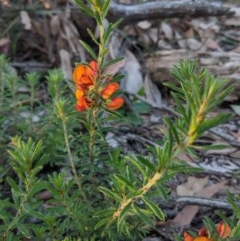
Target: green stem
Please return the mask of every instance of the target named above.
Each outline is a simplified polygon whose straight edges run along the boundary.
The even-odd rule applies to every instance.
[[[148,180],[147,184],[146,184],[139,189],[143,191],[141,194],[128,199],[124,199],[117,211],[113,214],[113,218],[116,219],[120,216],[121,213],[128,204],[135,201],[137,199],[141,197],[150,190],[152,186],[153,186],[158,182],[156,181],[160,180],[163,174],[163,172],[157,172]]]
[[[3,74],[0,74],[0,83],[1,85],[0,89],[1,87],[0,91],[1,95],[0,93],[0,112],[3,112],[3,108],[4,98],[4,94],[5,86],[4,85]]]
[[[104,61],[104,56],[105,46],[106,42],[105,44],[104,39],[105,30],[103,24],[101,24],[100,26],[99,24],[100,38],[99,50],[98,57],[98,63],[100,67],[101,67]],[[104,19],[103,18],[101,22],[103,23]],[[101,13],[98,14],[101,16]]]
[[[33,110],[34,100],[35,92],[34,85],[31,85],[31,90],[30,105],[30,113],[31,111],[30,116],[30,133],[34,132],[33,131]]]
[[[24,210],[24,206],[26,202],[27,203],[29,191],[31,188],[32,187],[31,178],[27,179],[26,178],[25,185],[25,191],[21,199],[21,201],[19,207],[15,216],[8,226],[7,230],[5,232],[4,231],[3,238],[7,238],[8,235],[12,228],[17,225],[21,217]],[[31,172],[26,175],[27,176],[31,177],[32,173],[33,172],[29,171]]]
[[[72,155],[68,138],[68,134],[66,125],[65,120],[63,116],[61,116],[62,124],[64,135],[65,142],[67,149],[69,161],[73,172],[75,181],[78,186],[80,192],[82,196],[84,201],[87,201],[87,199],[80,183],[79,178],[77,174],[77,171],[75,166],[74,163],[72,156]]]
[[[136,199],[140,198],[145,194],[162,178],[164,170],[159,171],[158,169],[148,181],[148,182],[139,189],[143,191],[142,192],[141,194],[128,199],[123,199],[123,200],[118,209],[113,215],[113,218],[116,219],[120,216],[121,213],[128,204],[136,201]],[[173,154],[172,155],[169,159],[169,163],[175,161],[173,160],[177,160],[179,155],[180,155],[187,146],[187,142],[186,144],[184,141],[182,145],[175,145],[172,150],[173,150]]]
[[[94,179],[95,166],[94,162],[95,156],[95,140],[97,124],[98,108],[95,108],[90,111],[88,119],[89,119],[90,125],[90,129],[89,134],[90,138],[89,143],[89,154],[90,170],[91,176],[94,184],[95,183],[96,183]]]

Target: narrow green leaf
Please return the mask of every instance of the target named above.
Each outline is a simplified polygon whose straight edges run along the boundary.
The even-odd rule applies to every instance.
[[[136,189],[133,184],[129,182],[126,178],[119,174],[115,174],[113,175],[115,179],[126,187],[133,191],[136,191]]]
[[[167,118],[164,119],[168,126],[168,129],[172,134],[174,138],[178,145],[179,143],[180,145],[180,140],[176,129],[171,119]]]
[[[143,222],[151,227],[154,227],[155,225],[154,220],[151,219],[149,214],[145,213],[146,211],[147,210],[143,210],[139,208],[135,205],[133,205],[133,209],[140,218],[141,218]]]
[[[103,25],[103,17],[98,13],[100,12],[96,11],[94,12],[94,16],[96,20],[98,25]]]
[[[112,224],[114,220],[111,216],[111,218],[107,217],[108,218],[103,218],[99,221],[97,222],[94,228],[96,230],[103,226],[106,228],[107,227],[111,225],[111,222]]]
[[[110,4],[111,0],[105,0],[102,8],[102,12],[104,19],[107,14],[110,6]]]
[[[163,185],[165,184],[161,184],[158,182],[156,183],[157,189],[158,194],[159,192],[158,196],[162,197],[164,201],[167,201],[168,197],[169,189],[168,189]]]
[[[200,135],[204,132],[210,129],[227,121],[231,116],[230,112],[229,114],[223,113],[219,113],[221,114],[217,114],[215,117],[208,119],[204,120],[203,122],[200,126],[197,131],[198,131],[199,135]]]
[[[111,82],[118,82],[125,77],[123,76],[125,75],[121,75],[119,74],[115,76],[111,79]]]
[[[21,241],[19,240],[20,239],[16,240],[16,236],[11,232],[9,232],[6,238],[6,241]]]
[[[83,0],[75,0],[76,2],[82,10],[90,16],[94,18],[94,13],[90,8],[86,6],[86,4],[81,1]]]
[[[98,186],[99,191],[103,192],[104,194],[113,199],[119,202],[122,202],[122,198],[117,194],[104,187],[100,186],[99,188]]]
[[[138,190],[130,193],[125,197],[128,199],[130,199],[138,197],[142,195],[144,191],[141,189]]]
[[[129,202],[121,211],[121,212],[118,218],[118,227],[120,227],[120,229],[118,229],[121,234],[122,228],[122,226],[120,226],[124,223],[124,219],[128,213],[128,212],[131,208],[132,204],[132,202]]]
[[[87,31],[90,36],[96,45],[99,45],[99,42],[98,41],[91,30],[92,29],[87,28]]]
[[[156,169],[155,165],[148,160],[142,156],[138,155],[140,156],[137,156],[137,158],[141,163],[147,167],[152,171],[155,172],[156,170]]]
[[[15,192],[20,193],[21,191],[19,187],[15,181],[10,177],[7,178],[8,183]]]
[[[11,202],[7,200],[1,200],[0,203],[0,209],[9,208],[14,208],[14,204]]]
[[[104,47],[106,44],[107,44],[111,35],[113,30],[112,29],[112,23],[110,23],[107,27],[107,28],[104,33],[103,40]]]
[[[148,199],[144,197],[142,197],[142,199],[144,202],[155,215],[156,216],[161,220],[164,220],[165,219],[165,215],[164,214],[158,206],[154,203]]]
[[[26,238],[31,238],[31,236],[29,232],[25,226],[23,225],[25,224],[18,223],[17,226],[19,230],[25,237]]]
[[[106,209],[104,210],[99,211],[94,214],[94,217],[100,217],[101,218],[111,216],[112,217],[114,213],[116,210],[117,209],[113,209],[109,210]]]
[[[0,210],[0,219],[5,221],[4,222],[4,223],[8,223],[9,221],[6,222],[7,219],[8,221],[11,217],[11,220],[13,218],[11,214],[8,212],[10,211]]]
[[[31,141],[30,143],[32,142],[32,146],[29,146],[29,151],[30,153],[33,149],[33,152],[31,156],[31,163],[33,163],[38,157],[42,151],[43,147],[42,149],[42,141],[39,141],[36,145],[36,147],[33,142]],[[35,146],[35,148],[33,147]]]
[[[119,234],[122,234],[123,233],[123,229],[126,224],[125,224],[124,220],[120,220],[120,222],[118,219],[117,226],[117,230]]]
[[[120,24],[122,21],[122,19],[118,19],[115,23],[112,24],[112,30],[116,29]]]
[[[135,177],[130,167],[129,166],[128,164],[126,167],[126,174],[127,178],[130,182],[134,182],[133,181]]]
[[[122,20],[120,18],[116,23],[112,24],[110,23],[106,30],[104,35],[103,40],[104,45],[106,45],[109,40],[110,37],[114,29],[118,27]]]
[[[212,150],[222,150],[230,147],[229,145],[225,144],[212,144],[210,145],[206,145],[196,146],[192,145],[192,147],[198,150],[205,150],[203,151]]]
[[[97,61],[97,56],[94,51],[90,46],[91,45],[89,45],[85,42],[81,40],[80,41],[81,43],[84,47],[89,53],[95,61],[96,59]]]
[[[233,84],[228,87],[225,86],[224,90],[220,93],[218,94],[216,100],[220,100],[217,102],[217,105],[223,101],[225,97],[229,95],[229,94],[233,92],[236,86]]]
[[[121,61],[125,58],[121,56],[122,57],[117,57],[117,58],[110,61],[106,63],[103,67],[103,69],[106,69],[108,67]]]
[[[126,156],[125,158],[129,161],[141,172],[144,177],[147,177],[148,176],[145,169],[143,168],[142,164],[132,157],[130,156]]]
[[[164,82],[163,85],[164,85],[178,93],[184,94],[182,93],[184,93],[182,89],[174,84],[169,82]]]

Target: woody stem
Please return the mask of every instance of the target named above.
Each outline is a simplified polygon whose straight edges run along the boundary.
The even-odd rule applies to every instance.
[[[90,171],[91,175],[93,179],[95,170],[94,163],[95,149],[94,151],[95,145],[95,137],[97,125],[97,120],[98,108],[93,108],[90,113],[89,116],[90,127],[89,134],[90,138],[89,145],[89,153]],[[94,183],[94,180],[93,181]]]

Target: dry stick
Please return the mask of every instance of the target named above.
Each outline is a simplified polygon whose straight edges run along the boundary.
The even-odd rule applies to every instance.
[[[134,140],[144,144],[149,144],[155,147],[161,147],[161,146],[154,142],[143,137],[142,136],[130,133],[127,133],[127,139]]]
[[[228,8],[229,7],[225,7],[217,1],[211,2],[207,0],[180,0],[170,1],[167,0],[163,1],[148,1],[141,4],[129,5],[118,4],[114,1],[111,2],[109,12],[107,17],[112,21],[115,21],[121,18],[123,19],[123,25],[126,24],[131,23],[134,21],[156,19],[171,18],[182,17],[186,15],[193,17],[222,16],[220,15],[230,16],[235,13]],[[45,13],[57,13],[61,11],[64,11],[66,7],[59,7],[56,9],[36,9],[40,12]],[[9,9],[0,10],[0,15],[7,14],[10,12],[23,10],[18,6],[16,6]],[[72,11],[80,11],[80,8],[77,6],[71,6],[68,8]],[[26,6],[25,10],[30,12],[36,10]],[[84,19],[88,17],[79,15],[79,19],[80,18]]]
[[[225,140],[228,141],[231,146],[236,147],[240,147],[240,142],[236,141],[236,139],[227,133],[223,132],[220,128],[214,127],[216,128],[213,128],[209,131],[213,134],[219,137],[220,137]]]
[[[174,1],[148,1],[144,3],[140,4],[132,5],[127,5],[119,4],[113,1],[110,6],[109,17],[115,20],[121,18],[122,18],[125,23],[128,22],[143,20],[150,19],[159,19],[175,17],[182,17],[185,15],[196,17],[228,15],[233,15],[233,12],[230,11],[229,8],[225,7],[220,3],[215,1],[216,2],[212,2],[205,0],[184,0],[180,1],[176,0]]]
[[[168,200],[168,204],[172,205],[176,205],[176,203],[183,203],[189,205],[195,205],[212,207],[218,209],[232,210],[232,209],[228,202],[224,200],[220,200],[211,198],[198,197],[186,196],[180,196],[182,197],[177,197],[169,198]],[[155,199],[156,202],[160,204],[164,202],[163,201],[159,199]],[[236,205],[240,206],[240,202],[236,202]]]

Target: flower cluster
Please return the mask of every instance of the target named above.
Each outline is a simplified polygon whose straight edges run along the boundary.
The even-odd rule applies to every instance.
[[[206,228],[201,228],[198,233],[198,237],[193,237],[187,233],[184,233],[184,241],[216,241],[210,238],[212,237],[208,237],[210,236],[209,233]],[[218,237],[222,239],[225,238],[229,237],[231,231],[230,227],[226,224],[222,222],[215,228],[217,229]]]
[[[77,101],[76,108],[79,111],[84,111],[95,106],[101,106],[106,108],[110,110],[115,110],[119,108],[123,105],[124,101],[123,97],[117,97],[111,98],[114,93],[119,89],[119,84],[115,82],[108,83],[111,78],[111,76],[106,77],[102,79],[99,73],[99,68],[97,62],[91,61],[89,65],[85,65],[81,64],[77,66],[74,70],[73,75],[73,79],[76,85],[76,93],[75,93]]]

